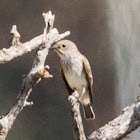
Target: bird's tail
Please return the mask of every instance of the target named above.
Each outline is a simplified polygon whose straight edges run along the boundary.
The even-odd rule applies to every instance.
[[[91,120],[95,119],[95,114],[91,105],[89,104],[85,104],[87,105],[83,105],[83,108],[85,116],[86,119],[88,120],[92,119]]]

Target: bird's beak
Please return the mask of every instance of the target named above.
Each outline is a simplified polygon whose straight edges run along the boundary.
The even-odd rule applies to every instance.
[[[53,46],[52,46],[48,49],[50,50],[54,50],[57,49]]]

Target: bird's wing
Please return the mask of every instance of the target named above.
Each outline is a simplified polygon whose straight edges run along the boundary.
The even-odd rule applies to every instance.
[[[60,71],[64,82],[69,93],[69,95],[71,95],[73,91],[70,87],[69,84],[68,84],[66,79],[62,68],[60,68]]]
[[[83,69],[85,70],[88,83],[89,92],[91,101],[92,104],[93,89],[93,78],[91,68],[89,63],[86,57],[84,55],[83,57]]]

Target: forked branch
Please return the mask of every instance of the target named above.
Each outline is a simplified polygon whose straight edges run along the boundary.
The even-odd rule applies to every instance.
[[[28,105],[32,105],[34,103],[32,102],[28,102],[27,100],[35,84],[39,82],[41,79],[42,78],[47,78],[52,77],[47,70],[49,69],[49,66],[44,66],[45,61],[48,54],[48,49],[51,45],[53,43],[69,35],[70,33],[71,32],[66,32],[63,34],[59,34],[56,28],[53,28],[54,19],[54,15],[49,11],[48,13],[43,13],[43,15],[46,25],[43,35],[37,37],[28,42],[23,44],[19,42],[19,38],[20,36],[16,29],[16,25],[15,27],[14,25],[11,31],[12,37],[11,45],[13,45],[8,49],[4,49],[0,51],[0,63],[4,63],[11,60],[12,59],[20,54],[21,55],[32,50],[33,49],[37,47],[39,47],[39,48],[36,54],[31,71],[29,73],[23,80],[22,86],[17,98],[17,102],[6,116],[1,118],[0,121],[0,140],[5,140],[6,136],[7,136],[8,132],[11,128],[17,116],[24,107]]]
[[[56,42],[69,35],[71,33],[68,31],[62,34],[59,34],[56,28],[53,28],[53,25],[55,16],[53,14],[52,18],[50,15],[50,19],[45,19],[45,22],[47,24],[45,28],[44,27],[44,32],[43,34],[38,36],[27,42],[23,43],[20,42],[20,34],[18,33],[16,25],[13,26],[11,30],[11,40],[9,44],[9,48],[4,48],[1,50],[0,51],[0,64],[3,64],[10,61],[15,58],[19,56],[22,56],[23,54],[31,52],[33,50],[39,46],[45,41],[46,43],[47,39],[51,39],[50,38],[52,39],[50,40],[52,43]],[[44,39],[44,35],[45,33],[47,37],[49,35],[49,37],[45,38]],[[45,18],[46,14],[44,12],[43,14],[44,18]],[[49,34],[47,33],[50,32],[51,29],[51,34]],[[53,38],[54,36],[54,40]]]

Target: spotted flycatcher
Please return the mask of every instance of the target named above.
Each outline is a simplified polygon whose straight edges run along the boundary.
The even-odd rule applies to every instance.
[[[86,57],[79,52],[77,47],[72,41],[66,40],[62,40],[58,42],[51,48],[49,48],[55,50],[60,57],[61,59],[60,63],[61,65],[61,71],[62,77],[64,81],[70,95],[75,91],[77,91],[79,96],[79,100],[81,103],[83,107],[84,112],[86,119],[94,119],[95,117],[95,115],[93,111],[92,104],[93,86],[93,80],[91,68],[89,63]]]

